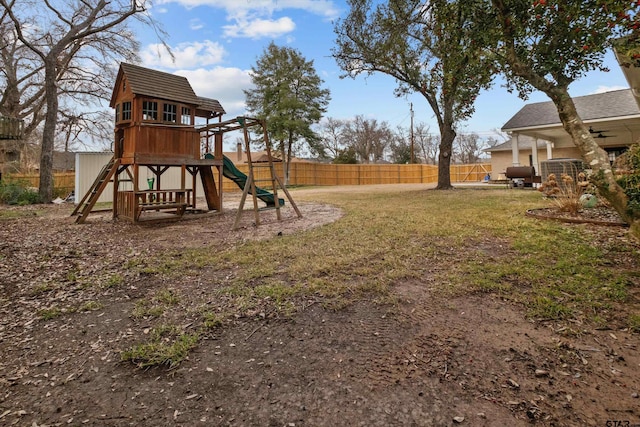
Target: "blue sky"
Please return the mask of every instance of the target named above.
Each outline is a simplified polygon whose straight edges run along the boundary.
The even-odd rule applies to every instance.
[[[393,93],[396,84],[393,78],[382,74],[340,80],[341,71],[331,56],[331,50],[334,45],[333,19],[347,16],[348,8],[343,0],[155,0],[149,12],[163,27],[168,34],[166,41],[175,55],[175,63],[158,43],[158,38],[150,28],[142,26],[137,33],[142,44],[142,66],[182,75],[188,78],[197,95],[218,99],[227,112],[226,119],[245,114],[243,89],[251,88],[251,81],[248,73],[271,41],[280,46],[286,46],[296,49],[308,60],[313,60],[316,71],[331,92],[331,101],[325,116],[337,119],[351,119],[357,115],[388,122],[393,129],[398,125],[408,128],[410,124],[409,104],[413,102],[414,123],[423,122],[430,126],[431,133],[438,134],[437,123],[424,98],[417,94],[407,98],[396,98]],[[475,132],[483,136],[491,135],[493,129],[498,129],[526,103],[515,94],[511,94],[497,81],[491,90],[481,93],[476,102],[476,113],[460,127],[462,132]],[[611,52],[604,59],[611,71],[607,73],[593,72],[570,87],[572,97],[629,87]],[[526,102],[547,101],[546,95],[534,92]]]

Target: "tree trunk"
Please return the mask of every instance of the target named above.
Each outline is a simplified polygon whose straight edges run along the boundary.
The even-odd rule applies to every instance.
[[[281,156],[283,164],[283,175],[284,173],[283,180],[286,187],[288,184],[289,177],[288,176],[288,163],[287,159],[288,153],[287,155],[288,150],[283,140],[281,147]]]
[[[56,79],[56,60],[57,56],[51,52],[45,58],[45,94],[47,109],[44,123],[40,163],[40,175],[39,194],[42,202],[47,203],[51,202],[53,198],[53,158],[55,134],[58,110],[58,97]]]
[[[456,133],[451,126],[443,126],[441,129],[441,137],[439,153],[438,170],[438,181],[436,189],[441,190],[445,190],[454,189],[451,183],[450,168],[452,153],[453,142],[456,136]]]
[[[286,161],[285,166],[285,180],[284,182],[285,186],[288,186],[290,181],[290,168],[292,156],[293,142],[293,140],[291,136],[290,138],[287,149],[287,156],[285,160]]]
[[[566,88],[555,88],[547,93],[556,106],[564,129],[570,134],[574,143],[581,153],[583,159],[593,171],[592,181],[596,186],[601,194],[612,206],[616,210],[623,220],[631,225],[640,220],[640,218],[634,218],[633,212],[628,207],[628,199],[624,191],[616,182],[607,154],[597,143],[577,113],[575,105]],[[636,230],[639,225],[635,225]]]

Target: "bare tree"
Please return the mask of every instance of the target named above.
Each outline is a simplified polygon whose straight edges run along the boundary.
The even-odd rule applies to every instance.
[[[43,68],[38,62],[37,56],[19,41],[12,23],[9,18],[6,10],[2,10],[0,17],[0,89],[0,115],[22,120],[24,124],[22,142],[30,141],[32,134],[44,118],[44,88],[42,84],[43,76]],[[31,21],[25,21],[25,25],[30,25]]]
[[[60,110],[56,143],[56,150],[68,152],[73,151],[79,148],[97,147],[107,150],[111,149],[112,140],[110,138],[113,134],[112,116],[109,111],[103,110],[78,112],[67,110]]]
[[[438,157],[440,146],[440,138],[436,135],[432,134],[428,125],[422,122],[417,124],[413,133],[414,143],[417,148],[418,146],[417,155],[421,160],[421,163],[425,163],[429,165],[434,165],[438,163]]]
[[[345,141],[344,132],[347,121],[329,117],[325,120],[321,121],[318,127],[318,134],[320,138],[319,145],[322,149],[317,149],[315,155],[322,159],[336,159],[343,151],[347,145]]]
[[[468,164],[477,163],[480,158],[484,144],[477,133],[471,132],[473,133],[458,133],[454,142],[454,160],[462,164]]]
[[[387,122],[378,123],[376,119],[366,119],[362,116],[358,114],[353,121],[347,123],[344,132],[345,139],[349,147],[354,149],[360,162],[365,163],[374,163],[383,160],[385,151],[393,140],[393,133],[390,129]]]
[[[51,201],[53,194],[53,155],[61,97],[65,94],[78,103],[93,98],[107,99],[112,82],[105,72],[105,64],[115,58],[130,57],[130,52],[135,52],[137,45],[131,31],[125,26],[125,21],[134,16],[147,23],[154,23],[144,14],[147,0],[85,0],[80,2],[67,0],[57,2],[24,0],[0,0],[1,14],[11,22],[16,39],[35,56],[42,84],[43,98],[46,107],[40,157],[40,182],[39,193],[43,202]]]
[[[492,134],[489,138],[489,139],[494,140],[499,144],[503,143],[509,140],[510,136],[505,132],[498,128],[492,128],[491,130]]]

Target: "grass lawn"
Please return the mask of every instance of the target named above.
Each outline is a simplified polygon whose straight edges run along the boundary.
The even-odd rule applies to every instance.
[[[459,296],[471,293],[492,292],[523,306],[529,317],[538,320],[564,320],[604,327],[612,321],[638,331],[640,327],[640,304],[636,294],[640,281],[638,245],[628,241],[625,229],[566,224],[529,218],[524,213],[528,209],[547,205],[540,193],[532,191],[460,189],[451,191],[366,192],[364,188],[355,192],[292,193],[295,199],[335,204],[345,211],[344,217],[334,223],[304,232],[263,241],[245,242],[229,250],[215,252],[206,248],[177,253],[167,252],[138,266],[134,263],[130,268],[144,268],[145,274],[178,275],[182,272],[215,267],[216,273],[211,287],[215,300],[223,302],[214,309],[203,307],[203,327],[222,324],[225,317],[263,313],[288,317],[311,300],[337,310],[361,298],[390,305],[397,302],[394,286],[403,281],[414,281],[436,296]],[[185,310],[178,301],[161,308],[161,312]]]

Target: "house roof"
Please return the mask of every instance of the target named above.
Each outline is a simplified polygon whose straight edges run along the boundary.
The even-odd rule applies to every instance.
[[[631,41],[630,37],[623,37],[615,41],[614,51],[616,58],[625,77],[630,86],[639,107],[640,107],[640,59],[630,57],[631,52],[626,50],[624,45],[634,44]]]
[[[198,101],[199,101],[197,109],[198,110],[197,115],[207,117],[210,115],[208,114],[202,114],[202,112],[208,113],[210,112],[215,113],[211,115],[213,116],[222,115],[226,113],[219,101],[211,98],[198,97]]]
[[[640,109],[630,89],[621,90],[583,96],[573,98],[578,113],[583,121],[619,118],[640,115]],[[519,111],[502,127],[503,131],[539,126],[561,124],[557,110],[552,101],[527,104]]]
[[[134,94],[184,103],[196,106],[196,116],[209,118],[213,117],[220,116],[226,113],[220,102],[215,99],[197,96],[194,91],[189,82],[185,77],[139,66],[127,63],[121,63],[117,79],[112,96],[110,106],[114,107],[116,99],[116,88],[120,87],[119,83],[125,75],[131,90]]]
[[[495,152],[512,151],[512,143],[513,139],[510,139],[502,143],[489,148],[482,150],[490,153]],[[530,150],[533,144],[533,139],[526,136],[520,136],[518,141],[518,145],[519,149]],[[538,146],[538,150],[542,149],[545,145],[539,144]]]
[[[132,92],[136,95],[140,95],[169,100],[195,105],[199,105],[200,101],[193,90],[188,80],[184,77],[127,63],[121,63],[117,79],[119,82],[123,75],[126,76],[127,80]],[[114,90],[111,101],[112,107],[115,100],[117,83],[114,88]]]
[[[509,140],[502,143],[489,148],[483,150],[483,151],[491,153],[492,152],[511,151],[512,149],[512,141],[510,138]],[[518,145],[520,149],[530,148],[532,144],[528,143],[530,144],[519,143]]]

